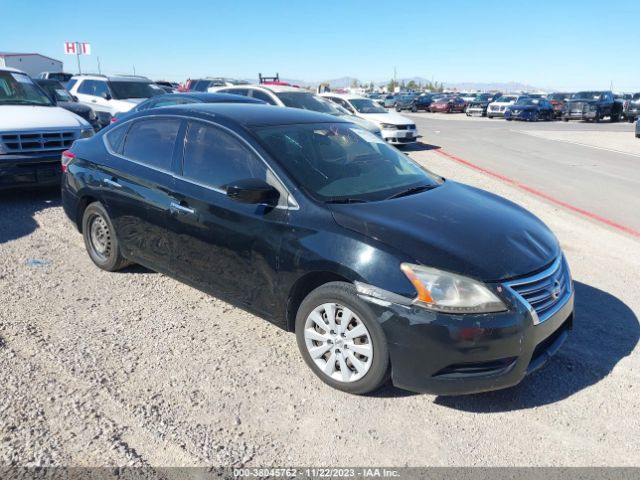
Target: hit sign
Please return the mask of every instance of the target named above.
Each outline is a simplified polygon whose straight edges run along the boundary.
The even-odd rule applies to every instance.
[[[78,42],[65,42],[64,47],[64,53],[71,55],[91,55],[91,47],[90,43]]]

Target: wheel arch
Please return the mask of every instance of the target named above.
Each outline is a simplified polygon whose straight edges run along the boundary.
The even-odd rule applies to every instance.
[[[309,293],[319,287],[327,283],[338,281],[352,283],[352,281],[340,274],[329,271],[314,271],[305,274],[294,283],[289,292],[286,309],[286,329],[291,332],[295,331],[295,326],[296,316],[299,306]]]
[[[91,195],[85,195],[80,198],[77,208],[75,216],[75,222],[80,233],[82,233],[83,226],[82,225],[82,219],[85,211],[88,206],[95,202],[99,200]]]

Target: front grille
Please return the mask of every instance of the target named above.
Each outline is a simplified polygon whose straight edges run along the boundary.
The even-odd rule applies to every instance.
[[[571,113],[582,113],[586,105],[584,102],[572,102],[569,109]]]
[[[40,132],[18,133],[8,133],[0,135],[0,142],[4,144],[8,153],[37,152],[63,150],[69,148],[74,141],[78,138],[78,132],[72,131],[62,131],[60,132]]]
[[[542,323],[558,311],[560,307],[564,305],[571,293],[571,279],[569,269],[563,256],[559,256],[554,262],[552,266],[540,273],[529,277],[508,282],[504,284],[522,298],[534,310],[537,315],[537,323]]]
[[[397,129],[400,130],[411,130],[415,129],[415,124],[407,124],[405,125],[397,125]]]

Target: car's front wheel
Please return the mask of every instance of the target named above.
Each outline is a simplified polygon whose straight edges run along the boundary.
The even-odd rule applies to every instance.
[[[85,246],[92,261],[100,268],[107,271],[116,271],[125,267],[131,263],[121,255],[121,253],[118,240],[111,220],[104,206],[99,202],[94,202],[87,206],[83,214],[82,223],[82,229]]]
[[[376,390],[388,379],[389,367],[389,356],[385,335],[378,321],[367,304],[357,296],[354,285],[343,282],[332,282],[316,288],[305,298],[297,312],[296,321],[296,336],[299,349],[306,363],[323,382],[341,391],[356,394],[363,394]]]

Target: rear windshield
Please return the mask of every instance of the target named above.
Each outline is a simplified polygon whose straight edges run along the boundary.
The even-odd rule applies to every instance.
[[[116,81],[110,81],[109,85],[115,99],[142,98],[148,98],[166,93],[160,87],[150,82],[128,81],[122,81],[118,80]]]

